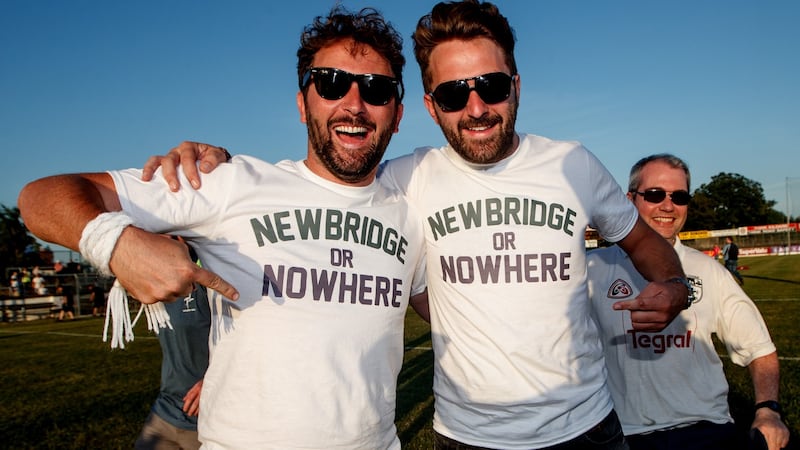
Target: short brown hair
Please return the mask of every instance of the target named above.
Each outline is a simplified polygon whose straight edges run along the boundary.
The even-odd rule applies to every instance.
[[[324,47],[341,40],[352,39],[357,43],[370,46],[380,55],[388,61],[394,76],[402,85],[402,72],[405,61],[402,51],[402,38],[390,23],[386,21],[378,11],[372,8],[363,8],[357,13],[350,12],[338,4],[329,13],[326,17],[318,16],[314,19],[313,23],[305,27],[301,37],[301,44],[297,52],[298,60],[297,64],[298,82],[302,90],[302,78],[310,68],[315,54]]]
[[[429,69],[431,53],[437,45],[455,39],[468,40],[481,37],[487,38],[497,43],[503,50],[505,54],[505,60],[513,75],[517,73],[517,68],[514,55],[514,50],[516,38],[513,30],[506,19],[494,4],[477,0],[464,0],[455,2],[441,2],[434,6],[431,12],[420,19],[413,35],[415,57],[420,67],[424,89],[429,93],[432,89]]]

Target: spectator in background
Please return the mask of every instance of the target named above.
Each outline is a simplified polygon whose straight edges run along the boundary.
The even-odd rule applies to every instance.
[[[660,154],[642,159],[631,168],[628,196],[644,220],[674,247],[694,288],[696,297],[689,308],[680,314],[660,333],[643,333],[633,329],[629,313],[611,310],[611,303],[635,297],[647,282],[635,269],[625,251],[616,246],[590,252],[588,256],[589,290],[593,312],[601,331],[610,390],[631,450],[736,450],[747,440],[737,436],[728,403],[728,386],[722,364],[712,340],[714,334],[724,343],[732,361],[738,365],[747,367],[753,380],[755,417],[751,426],[765,436],[770,450],[777,450],[788,443],[789,431],[781,420],[779,398],[779,363],[776,350],[763,319],[755,305],[719,264],[698,251],[683,245],[677,237],[688,216],[690,173],[686,164],[674,155]]]
[[[56,288],[56,296],[63,296],[62,303],[62,308],[60,312],[58,317],[58,321],[62,321],[66,317],[70,319],[70,320],[74,320],[74,299],[72,295],[71,291],[68,287],[66,288],[60,284]]]
[[[105,315],[105,293],[103,287],[97,283],[89,284],[90,296],[90,301],[92,304],[92,317],[101,317]]]
[[[31,285],[31,277],[30,273],[27,268],[22,267],[19,279],[21,288],[21,293],[24,297],[24,295],[29,289]]]
[[[32,281],[32,288],[36,295],[41,296],[47,295],[48,291],[46,285],[46,281],[44,277],[37,271],[38,267],[34,269],[34,275]]]
[[[18,271],[13,271],[11,275],[9,280],[10,294],[13,296],[18,297],[22,295],[22,290],[19,273]]]
[[[191,294],[174,302],[164,303],[164,307],[170,319],[172,327],[159,330],[158,337],[162,352],[161,381],[159,393],[151,409],[140,435],[135,443],[135,450],[153,450],[169,448],[188,450],[201,448],[197,430],[197,420],[202,383],[209,361],[209,349],[208,345],[211,316],[207,293],[204,286],[196,284]],[[189,252],[192,259],[197,262],[197,256],[193,248],[189,247]]]
[[[739,250],[737,245],[733,241],[732,237],[729,236],[725,238],[726,242],[722,250],[724,265],[732,275],[736,278],[740,285],[744,284],[743,278],[738,270],[738,262]]]

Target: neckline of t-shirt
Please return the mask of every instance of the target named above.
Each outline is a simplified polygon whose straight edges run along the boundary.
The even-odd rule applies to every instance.
[[[331,190],[351,198],[359,198],[372,196],[378,188],[378,183],[375,178],[368,186],[356,186],[341,184],[328,180],[313,172],[308,168],[304,161],[300,161],[294,161],[294,164],[302,176],[308,180],[327,189]]]

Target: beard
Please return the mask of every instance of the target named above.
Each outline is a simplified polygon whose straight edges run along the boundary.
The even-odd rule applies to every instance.
[[[378,129],[375,124],[360,117],[344,120],[337,118],[329,119],[324,125],[307,114],[308,134],[309,139],[316,155],[330,173],[344,182],[353,183],[362,181],[378,166],[390,141],[392,133],[392,128]],[[329,131],[335,125],[344,125],[360,127],[376,130],[372,142],[365,142],[359,150],[342,149],[338,148],[332,139]]]
[[[515,133],[514,129],[518,106],[517,102],[510,102],[507,119],[500,115],[496,114],[476,119],[467,119],[459,121],[456,128],[441,126],[442,131],[448,142],[458,155],[468,162],[478,164],[489,164],[499,162],[513,152],[513,144]],[[467,140],[461,133],[462,129],[481,127],[491,127],[499,124],[497,133],[487,139],[477,140]],[[440,124],[446,123],[440,120]]]

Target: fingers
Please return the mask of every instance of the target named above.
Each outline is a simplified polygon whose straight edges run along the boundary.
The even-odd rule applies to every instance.
[[[202,144],[196,144],[199,151],[198,156],[200,160],[200,170],[204,173],[209,173],[212,171],[222,163],[228,162],[230,158],[230,154],[224,148],[207,144]]]
[[[129,285],[120,279],[120,283],[126,291],[128,296],[131,297],[144,304],[153,304],[159,302],[165,302],[170,303],[174,301],[185,297],[191,293],[193,288],[193,284],[175,284],[167,285],[166,283],[150,284],[134,283]]]
[[[142,181],[151,181],[156,170],[161,166],[162,176],[174,193],[180,189],[180,183],[177,170],[179,165],[193,189],[199,189],[201,185],[200,172],[209,173],[221,164],[230,161],[230,155],[224,148],[197,142],[185,141],[172,149],[165,156],[153,156],[148,159],[143,168]],[[198,172],[198,160],[200,168]]]
[[[157,155],[149,157],[145,164],[142,171],[142,175],[141,179],[144,181],[152,181],[155,171],[161,164],[161,159],[164,157]]]
[[[170,151],[170,155],[176,157],[185,175],[193,188],[197,189],[201,186],[200,177],[197,168],[196,162],[200,154],[200,146],[205,145],[189,141],[184,141]]]
[[[634,299],[613,303],[613,309],[620,311],[625,310],[630,311],[631,323],[633,329],[638,331],[655,332],[663,330],[669,324],[673,318],[671,313],[661,307],[654,307],[640,297]]]
[[[150,233],[132,226],[126,228],[120,236],[113,251],[109,266],[119,281],[131,296],[143,303],[154,303],[158,301],[171,301],[189,294],[193,290],[196,273],[199,268],[191,259],[186,245],[175,240],[166,238],[162,235]]]
[[[199,414],[200,402],[200,395],[202,388],[203,380],[201,379],[193,386],[188,390],[186,395],[183,398],[184,401],[183,406],[183,410],[187,415],[192,416],[196,416]]]
[[[202,268],[198,268],[198,269],[195,279],[198,283],[221,294],[225,297],[232,300],[238,300],[239,294],[237,290],[230,284],[214,273]]]

